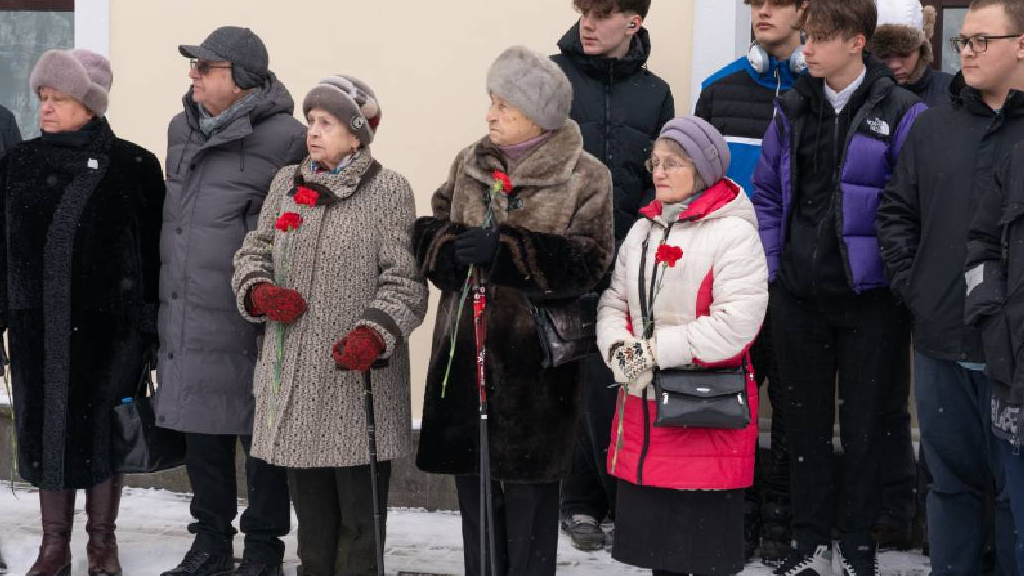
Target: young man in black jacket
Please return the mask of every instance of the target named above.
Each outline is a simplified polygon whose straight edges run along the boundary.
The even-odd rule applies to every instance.
[[[877,231],[886,269],[894,291],[914,316],[914,384],[922,447],[934,480],[927,501],[933,575],[979,573],[987,525],[984,497],[996,479],[996,542],[998,573],[1014,574],[1013,527],[998,449],[989,431],[992,381],[987,377],[980,331],[964,325],[965,283],[962,274],[971,217],[982,198],[991,192],[996,167],[1024,136],[1024,86],[1024,4],[1020,0],[974,0],[959,35],[953,41],[960,54],[963,71],[953,82],[953,101],[924,112],[907,139],[894,176],[884,192],[878,211]]]
[[[747,53],[704,80],[694,113],[711,124],[725,137],[732,157],[727,175],[750,195],[754,192],[751,179],[761,152],[761,140],[774,116],[775,98],[789,91],[806,68],[803,58],[801,33],[797,25],[806,2],[802,0],[744,0],[750,7],[755,42]],[[770,319],[766,319],[751,352],[758,387],[767,382],[768,398],[772,407],[770,463],[757,465],[754,486],[747,491],[745,522],[745,541],[748,560],[760,546],[761,559],[767,563],[781,562],[788,555],[790,546],[790,514],[789,463],[786,445],[782,395],[783,384],[778,375],[772,340]]]
[[[580,125],[586,151],[600,159],[610,169],[613,180],[615,233],[617,246],[621,243],[637,218],[639,209],[654,198],[653,183],[644,165],[650,154],[652,143],[663,125],[674,117],[674,101],[668,84],[645,67],[651,51],[650,37],[643,25],[652,0],[573,0],[581,19],[558,42],[560,53],[551,57],[570,79],[574,93],[570,117]],[[563,528],[577,548],[588,550],[601,549],[605,544],[605,536],[599,524],[606,516],[613,517],[615,502],[615,480],[607,475],[606,462],[616,395],[614,378],[600,357],[594,356],[583,361],[583,411],[574,454],[572,475],[563,482],[560,503]],[[607,286],[607,278],[597,288],[598,293]]]

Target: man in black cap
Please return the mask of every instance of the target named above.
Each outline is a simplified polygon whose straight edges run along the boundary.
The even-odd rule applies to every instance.
[[[180,53],[191,60],[191,88],[183,99],[184,110],[171,120],[166,165],[167,186],[161,242],[162,266],[160,288],[157,425],[186,433],[187,445],[186,467],[194,494],[190,510],[196,521],[188,527],[196,539],[180,565],[162,576],[207,576],[227,573],[249,576],[279,576],[284,550],[282,538],[289,530],[289,502],[285,471],[248,456],[254,427],[252,386],[258,334],[255,326],[240,317],[230,287],[233,256],[247,233],[254,229],[272,178],[284,165],[297,164],[305,155],[305,129],[293,116],[293,98],[268,68],[268,54],[260,38],[247,28],[219,27],[200,46],[179,46]],[[248,506],[239,522],[246,541],[240,567],[233,567],[232,522],[237,512],[235,458],[238,440],[244,448]]]

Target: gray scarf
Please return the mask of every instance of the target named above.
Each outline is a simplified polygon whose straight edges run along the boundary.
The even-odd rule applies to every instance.
[[[262,89],[254,89],[253,91],[238,100],[217,116],[213,116],[201,105],[198,106],[200,115],[199,120],[200,129],[207,139],[208,138],[242,114],[249,103],[258,95],[262,92]]]

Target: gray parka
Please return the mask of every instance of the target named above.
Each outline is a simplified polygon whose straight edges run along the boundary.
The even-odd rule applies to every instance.
[[[199,128],[199,111],[189,92],[184,98],[184,111],[173,118],[168,128],[167,186],[161,242],[158,384],[155,406],[158,426],[187,432],[213,434],[252,434],[254,404],[252,386],[259,328],[239,317],[230,283],[233,270],[232,258],[247,233],[254,229],[272,179],[282,166],[298,163],[305,155],[305,127],[293,117],[294,102],[284,85],[272,77],[259,94],[247,103],[242,112],[207,139]]]

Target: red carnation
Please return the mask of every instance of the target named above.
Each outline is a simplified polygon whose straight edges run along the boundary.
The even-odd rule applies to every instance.
[[[680,247],[663,244],[656,249],[655,259],[657,263],[664,264],[669,267],[674,267],[675,263],[683,257],[683,252]]]
[[[293,199],[296,204],[305,205],[312,207],[316,205],[320,194],[316,191],[304,186],[299,186],[296,192]]]
[[[501,186],[500,190],[506,194],[510,194],[513,189],[512,182],[508,174],[498,170],[496,170],[492,173],[496,183],[500,182]]]
[[[285,232],[291,231],[299,228],[303,221],[303,218],[298,213],[292,212],[285,212],[279,216],[275,224],[275,229]]]

